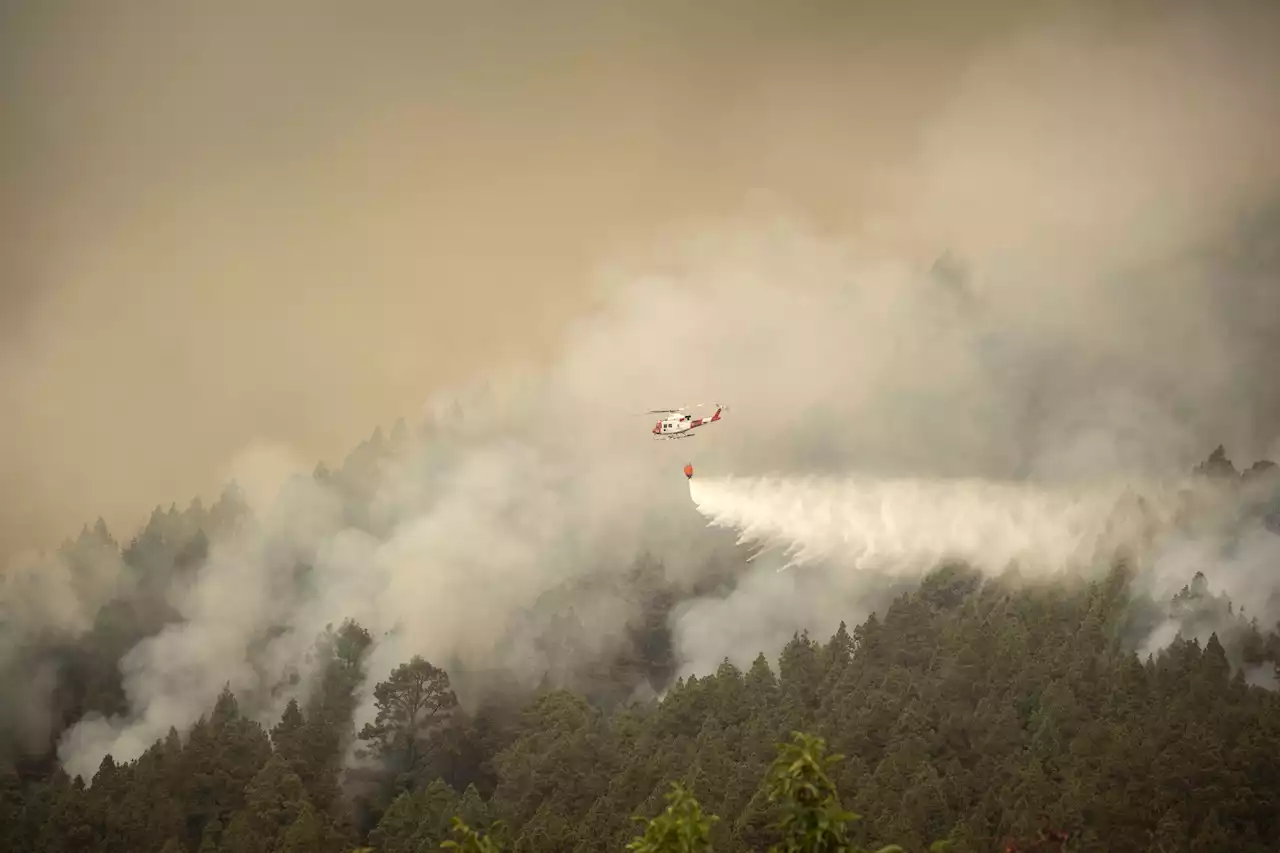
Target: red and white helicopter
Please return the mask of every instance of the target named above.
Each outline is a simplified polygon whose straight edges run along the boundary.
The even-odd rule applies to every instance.
[[[709,417],[696,418],[685,412],[686,408],[697,408],[705,404],[674,409],[649,410],[648,414],[658,413],[668,415],[663,419],[658,421],[651,430],[656,440],[675,439],[693,437],[693,429],[721,420],[722,414],[728,411],[728,407],[713,402],[716,411]]]

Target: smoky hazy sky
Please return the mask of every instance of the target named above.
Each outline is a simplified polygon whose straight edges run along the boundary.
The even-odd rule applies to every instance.
[[[372,674],[415,655],[540,675],[541,662],[502,650],[527,650],[544,594],[652,554],[673,580],[703,578],[716,545],[677,471],[689,459],[707,479],[769,473],[1022,483],[1087,497],[1108,481],[1183,473],[1221,441],[1240,465],[1280,448],[1280,256],[1247,218],[1280,198],[1280,7],[1271,0],[756,2],[269,3],[44,3],[7,4],[0,30],[4,114],[0,228],[0,551],[54,542],[100,515],[125,540],[153,507],[210,495],[234,472],[265,519],[259,539],[218,542],[191,589],[173,589],[182,617],[121,658],[129,715],[81,720],[59,744],[68,767],[93,769],[107,750],[126,761],[172,725],[187,727],[225,683],[247,697],[301,659],[320,626],[351,615],[381,638]],[[732,591],[682,603],[671,624],[679,659],[694,670],[867,611],[877,582],[833,563],[809,577],[755,562]],[[465,423],[388,470],[373,502],[380,533],[348,528],[341,496],[304,476],[272,503],[284,469],[337,461],[365,435],[488,377],[500,393],[463,407]],[[98,605],[129,583],[113,554],[97,578],[56,560],[16,562],[0,591],[11,620],[7,650],[45,629],[85,631]],[[1023,541],[1028,516],[1002,486],[985,502],[859,504],[878,519],[895,505],[915,523],[907,551],[999,518]],[[732,414],[693,442],[651,443],[637,410],[715,400],[731,403]],[[573,600],[603,650],[635,603],[605,583]],[[1271,589],[1271,539],[1234,567],[1211,566],[1232,592]],[[269,625],[295,628],[268,649],[266,671],[246,648]],[[1197,540],[1162,576],[1174,584],[1210,547]],[[928,269],[946,251],[967,276],[944,287]],[[50,685],[12,690],[41,721]],[[1062,515],[1050,501],[1043,547],[1054,556]],[[317,570],[306,590],[291,585],[294,552]],[[782,537],[801,542],[817,530],[806,513]],[[707,512],[749,529],[750,513]]]
[[[874,228],[901,196],[904,169],[925,158],[936,200],[978,251],[998,252],[1007,226],[1058,205],[1074,214],[1099,213],[1077,198],[1043,195],[1031,213],[982,207],[1001,184],[1061,167],[1071,156],[1027,166],[1001,154],[949,161],[946,129],[959,110],[976,116],[957,143],[970,155],[985,150],[983,111],[1017,149],[1017,138],[1079,133],[1080,157],[1096,156],[1108,126],[1073,127],[1071,114],[1018,90],[1016,74],[981,98],[957,101],[993,52],[1035,23],[1042,39],[1084,24],[1118,43],[1138,42],[1156,20],[1170,19],[1158,59],[1098,47],[1097,92],[1114,92],[1134,69],[1168,116],[1180,107],[1160,85],[1171,42],[1245,87],[1244,101],[1275,85],[1265,46],[1277,31],[1260,4],[1215,3],[1213,16],[1179,3],[1097,4],[1031,2],[619,3],[248,2],[87,4],[45,0],[5,3],[0,31],[3,197],[0,222],[0,547],[55,540],[100,514],[126,536],[153,506],[216,490],[239,452],[259,439],[287,443],[307,462],[336,460],[374,427],[414,413],[436,389],[508,364],[537,364],[555,351],[564,324],[589,309],[593,270],[615,253],[697,222],[732,214],[764,193],[832,229]],[[1116,126],[1160,144],[1129,164],[1191,174],[1178,191],[1193,194],[1211,182],[1246,182],[1274,135],[1231,132],[1235,145],[1190,122],[1170,141],[1168,122],[1143,125],[1116,114]],[[943,225],[910,251],[937,254],[958,231]],[[1089,78],[1090,53],[1067,56],[1068,74]],[[1180,145],[1223,155],[1180,164]],[[1125,163],[1094,179],[1124,188]],[[1150,203],[1149,170],[1130,201]],[[1089,102],[1090,87],[1076,85],[1068,103]],[[1027,127],[1007,122],[1025,109]],[[931,222],[928,205],[909,214]]]

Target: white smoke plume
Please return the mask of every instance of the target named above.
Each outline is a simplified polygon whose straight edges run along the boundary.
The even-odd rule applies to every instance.
[[[268,693],[296,671],[303,697],[310,686],[305,656],[324,626],[354,617],[378,641],[369,660],[369,687],[414,654],[471,670],[500,671],[533,687],[549,665],[535,646],[540,597],[573,580],[623,570],[644,545],[675,572],[696,570],[702,549],[674,549],[680,539],[678,486],[665,502],[654,487],[656,470],[639,471],[633,488],[609,495],[592,478],[578,476],[570,459],[557,459],[547,447],[462,432],[452,439],[446,432],[380,475],[371,532],[347,525],[342,500],[334,488],[303,475],[288,482],[268,514],[238,538],[216,543],[191,588],[176,592],[182,620],[136,646],[120,664],[133,713],[121,719],[87,718],[65,733],[59,752],[68,771],[90,777],[105,753],[129,761],[174,726],[183,732],[201,715],[226,683],[247,709],[269,723],[296,692]],[[592,647],[578,648],[578,654],[608,654],[633,613],[636,603],[608,589],[570,595]],[[665,506],[677,522],[660,524],[672,543],[664,553],[662,539],[642,536],[646,513]],[[250,650],[275,625],[289,629]],[[685,512],[688,529],[696,528],[696,517]],[[296,574],[300,563],[308,567],[301,583]],[[365,706],[356,727],[373,713]]]
[[[76,539],[66,542],[58,551],[46,554],[24,553],[14,557],[0,569],[0,684],[14,685],[14,689],[0,689],[0,730],[12,736],[18,749],[38,753],[47,747],[51,724],[48,702],[57,685],[57,666],[49,661],[26,661],[21,652],[24,642],[34,637],[53,642],[72,642],[90,630],[100,609],[130,583],[116,545],[100,522],[92,529],[85,527]]]

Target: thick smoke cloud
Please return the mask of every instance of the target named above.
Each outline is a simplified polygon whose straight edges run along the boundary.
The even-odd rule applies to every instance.
[[[264,719],[278,713],[292,669],[307,690],[306,651],[323,626],[354,616],[375,636],[369,686],[414,653],[458,669],[506,670],[535,683],[550,663],[530,640],[549,610],[571,601],[597,651],[607,651],[637,604],[606,582],[643,552],[662,560],[669,580],[691,587],[732,532],[710,530],[692,502],[679,466],[692,460],[700,476],[824,473],[880,482],[999,481],[1046,507],[1120,493],[1125,483],[1175,480],[1220,442],[1246,466],[1280,438],[1280,391],[1263,381],[1278,361],[1275,271],[1255,264],[1261,232],[1240,225],[1276,194],[1280,127],[1271,87],[1280,54],[1264,43],[1273,13],[1173,11],[1154,20],[1081,18],[979,37],[935,57],[919,42],[857,61],[832,58],[841,51],[781,51],[752,63],[708,49],[710,66],[754,71],[731,108],[704,114],[711,94],[668,101],[670,129],[724,141],[723,185],[765,189],[745,212],[712,178],[685,188],[706,206],[650,205],[673,221],[668,237],[607,253],[605,238],[581,237],[601,260],[594,309],[564,330],[544,363],[492,379],[489,392],[461,404],[459,422],[432,415],[437,431],[382,472],[364,529],[349,524],[351,508],[308,470],[309,440],[281,452],[253,446],[232,465],[256,503],[257,523],[239,537],[217,542],[191,586],[172,591],[183,620],[142,642],[121,661],[131,710],[122,719],[86,719],[64,736],[60,754],[69,771],[91,774],[106,751],[126,761],[170,727],[190,725],[226,682]],[[893,562],[859,574],[831,555],[812,570],[779,573],[776,559],[748,564],[729,591],[685,601],[672,620],[683,671],[704,671],[726,655],[742,663],[803,627],[819,633],[862,617],[901,582]],[[325,349],[343,337],[320,319],[333,305],[302,313],[281,366],[255,352],[234,352],[232,362],[273,365],[279,377],[337,375],[342,389],[378,384]],[[710,401],[731,403],[729,417],[683,442],[651,442],[646,409]],[[371,297],[352,300],[403,340],[418,314]],[[500,231],[471,245],[498,254],[538,242]],[[1043,548],[1031,527],[1012,554],[1059,557],[1053,527]],[[654,91],[631,80],[636,101],[620,111],[653,115]],[[904,547],[926,550],[937,531],[925,514]],[[1261,564],[1250,557],[1231,571],[1267,588]],[[457,190],[447,200],[497,208],[499,199]],[[901,105],[866,81],[896,76]],[[1227,566],[1215,548],[1163,572],[1206,562]],[[261,238],[238,244],[248,258],[271,247]],[[234,281],[248,262],[231,258],[219,269]],[[493,276],[532,282],[514,262]],[[546,193],[528,221],[553,218]],[[271,394],[260,385],[244,391],[252,407]],[[523,303],[504,304],[504,318],[522,313]],[[998,493],[984,511],[1010,508]],[[566,219],[590,220],[590,203]],[[286,435],[294,417],[272,419]],[[680,181],[661,184],[675,199]]]
[[[87,529],[57,552],[49,554],[24,553],[11,559],[0,577],[0,686],[0,727],[21,749],[36,751],[48,744],[53,723],[48,703],[57,685],[58,668],[53,661],[26,659],[20,651],[25,643],[34,639],[72,641],[89,631],[100,609],[127,586],[117,547],[100,524],[93,530]]]

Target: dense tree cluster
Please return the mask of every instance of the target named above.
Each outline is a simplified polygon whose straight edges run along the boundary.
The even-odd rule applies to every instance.
[[[660,815],[673,781],[681,793],[667,818],[705,822],[707,841],[716,849],[762,850],[780,842],[787,814],[769,771],[777,745],[801,730],[820,736],[846,759],[829,771],[850,810],[864,817],[845,829],[850,844],[872,848],[893,842],[917,851],[942,838],[956,851],[981,851],[1061,833],[1076,850],[1275,850],[1280,838],[1280,697],[1247,683],[1215,634],[1206,644],[1180,639],[1145,663],[1121,645],[1129,605],[1125,572],[1078,590],[1015,588],[948,567],[851,632],[843,626],[823,643],[799,634],[781,651],[775,669],[762,654],[745,673],[726,662],[711,676],[676,681],[662,702],[636,703],[605,713],[569,690],[544,690],[517,709],[460,707],[445,672],[418,657],[396,668],[375,686],[376,720],[355,733],[353,696],[371,639],[351,622],[321,637],[322,683],[305,707],[292,702],[270,731],[244,717],[229,690],[185,738],[174,731],[129,765],[105,758],[90,786],[59,771],[35,783],[4,777],[2,848],[29,851],[347,851],[361,844],[389,853],[434,849],[451,838],[454,817],[484,833],[500,820],[511,850],[621,851],[636,837],[632,817]],[[354,735],[369,754],[363,771],[343,771],[343,757]],[[1274,661],[1274,633],[1250,653]],[[1179,600],[1205,594],[1198,585]]]
[[[1211,592],[1211,579],[1199,574],[1157,612],[1135,590],[1124,564],[1097,582],[1048,586],[991,580],[957,566],[942,567],[883,611],[820,642],[803,633],[742,671],[727,660],[712,674],[669,681],[662,700],[627,700],[638,673],[660,682],[672,665],[660,605],[632,650],[579,683],[462,704],[445,664],[415,657],[386,672],[367,671],[374,638],[354,621],[329,627],[314,644],[318,683],[268,726],[247,715],[229,688],[189,732],[171,731],[133,762],[104,758],[93,779],[69,778],[49,753],[32,757],[12,750],[0,766],[0,849],[39,853],[98,851],[174,853],[345,853],[363,847],[382,853],[414,853],[454,842],[459,849],[528,851],[873,850],[889,844],[920,851],[941,840],[953,851],[1267,851],[1280,849],[1280,695],[1249,682],[1276,678],[1280,636]],[[212,507],[158,513],[123,553],[138,582],[100,609],[90,633],[75,642],[33,639],[24,664],[55,662],[62,677],[55,698],[64,725],[93,709],[105,715],[125,711],[117,660],[132,644],[173,618],[162,593],[171,575],[198,567],[212,537],[222,535],[245,510],[233,489]],[[1145,661],[1134,652],[1132,636],[1159,620],[1171,620],[1186,632]],[[72,560],[92,560],[96,549],[116,547],[103,524],[65,546]],[[359,691],[367,680],[377,713],[357,730]],[[317,470],[317,478],[348,478],[351,490],[369,490],[367,476]],[[1215,453],[1201,473],[1221,476],[1223,459]],[[385,445],[379,435],[360,451],[367,457]]]

